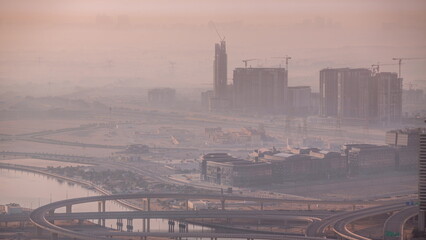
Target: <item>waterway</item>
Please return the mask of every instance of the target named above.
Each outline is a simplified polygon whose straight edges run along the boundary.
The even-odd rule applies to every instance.
[[[28,172],[16,170],[4,169],[0,168],[0,205],[11,203],[17,203],[26,208],[34,209],[40,206],[56,201],[73,198],[101,195],[99,193],[85,188],[77,184],[71,183],[44,175]],[[168,231],[168,226],[167,219],[151,219],[150,227],[151,232],[160,231]],[[87,203],[81,204],[73,205],[72,212],[89,212],[98,211],[98,207],[97,203]],[[106,211],[131,211],[113,201],[107,201],[106,206]],[[134,231],[142,231],[143,227],[141,218],[133,220]],[[190,224],[188,231],[211,231],[211,229]],[[106,220],[106,227],[116,228],[116,220]],[[41,160],[32,159],[33,161],[26,159],[26,162],[34,164]],[[65,212],[64,207],[55,212]],[[126,225],[126,220],[123,220],[123,224]],[[55,163],[60,165],[60,161]],[[92,221],[97,223],[97,219]],[[62,163],[66,165],[68,163]]]

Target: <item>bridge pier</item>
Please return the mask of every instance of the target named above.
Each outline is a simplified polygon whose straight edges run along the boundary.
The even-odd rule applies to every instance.
[[[72,213],[72,205],[66,205],[66,213]]]
[[[147,221],[147,232],[150,232],[150,218],[148,218]]]
[[[123,227],[123,223],[122,219],[117,219],[117,224],[116,222],[117,228],[118,231],[122,231]]]
[[[142,228],[143,232],[146,232],[146,219],[144,218],[142,222],[143,230]]]
[[[104,200],[100,201],[98,203],[98,212],[105,212],[106,210],[106,201]],[[103,226],[104,228],[105,226],[105,219],[98,219],[98,224]]]
[[[127,220],[127,224],[126,229],[127,227],[127,232],[132,232],[133,230],[133,219],[128,218]]]
[[[150,211],[150,198],[147,198],[147,211]]]
[[[179,232],[188,232],[188,227],[186,223],[179,223]]]
[[[175,222],[173,220],[169,220],[168,223],[168,231],[170,232],[174,232]]]

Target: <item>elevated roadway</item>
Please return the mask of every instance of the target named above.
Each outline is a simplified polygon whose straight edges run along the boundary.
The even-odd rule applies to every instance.
[[[399,204],[395,204],[382,206],[377,208],[369,208],[349,213],[335,223],[333,227],[333,231],[342,238],[352,240],[371,240],[370,238],[354,233],[348,230],[347,225],[358,220],[365,218],[400,210],[405,206],[405,203],[401,203]]]
[[[418,206],[410,206],[412,207],[407,207],[395,213],[387,219],[384,225],[384,240],[399,240],[397,239],[404,240],[404,235],[403,237],[405,223],[411,218],[415,217],[418,213],[419,209],[418,210]]]
[[[52,233],[52,238],[57,239],[58,235],[81,239],[110,239],[103,236],[98,236],[91,233],[75,232],[55,225],[49,221],[49,215],[53,217],[55,209],[63,207],[70,209],[72,205],[90,202],[103,202],[102,208],[104,213],[104,217],[111,213],[105,213],[105,201],[110,200],[120,200],[146,198],[148,201],[148,212],[149,210],[149,199],[156,198],[188,199],[215,199],[220,200],[224,203],[225,200],[239,200],[267,202],[270,201],[274,202],[280,199],[272,199],[232,196],[220,195],[198,194],[187,194],[165,193],[141,193],[139,194],[125,194],[117,195],[97,196],[64,200],[49,204],[36,209],[30,215],[30,219],[38,228],[46,230]],[[260,235],[257,237],[248,237],[252,235],[244,235],[244,238],[276,239],[276,234],[273,238],[268,234]],[[305,237],[301,237],[295,238],[295,236],[280,235],[280,239],[315,239],[317,238]],[[123,217],[127,214],[143,214],[143,212],[124,212],[126,213],[121,213]],[[223,210],[222,213],[216,213],[221,217],[225,217],[227,211]],[[196,216],[196,213],[182,212],[181,214],[189,214],[186,216]],[[241,217],[246,217],[251,214],[247,212],[245,213],[239,213]],[[145,236],[153,236],[152,233],[139,233]],[[207,233],[211,235],[204,235],[203,237],[220,237],[216,235],[212,236],[211,233]],[[228,235],[228,237],[235,238],[241,238],[243,235],[234,236]],[[160,213],[164,216],[173,217],[166,213]],[[299,219],[307,219],[307,217],[302,217]],[[131,234],[138,234],[136,233],[128,233]],[[113,217],[119,217],[117,215]],[[173,237],[177,237],[174,234]]]
[[[46,220],[66,220],[99,219],[122,219],[126,218],[137,219],[142,219],[146,218],[155,219],[171,219],[206,218],[204,219],[213,218],[249,218],[258,219],[281,220],[298,220],[311,222],[315,220],[321,220],[322,217],[329,216],[329,214],[322,212],[300,211],[278,211],[266,210],[268,211],[254,210],[241,211],[227,210],[223,211],[219,210],[210,210],[188,211],[180,210],[182,211],[125,211],[103,212],[90,212],[68,213],[56,213],[52,216],[48,216]],[[29,220],[29,214],[13,214],[11,215],[0,215],[0,222],[5,222],[24,221]]]
[[[365,240],[369,238],[367,238],[356,234],[349,231],[346,226],[350,223],[360,219],[372,216],[378,215],[389,212],[396,211],[404,207],[404,203],[394,203],[368,208],[350,212],[345,212],[334,215],[326,218],[321,221],[316,221],[309,225],[306,232],[306,236],[311,236],[324,237],[326,229],[331,229],[338,235],[343,238],[352,240],[359,239]]]

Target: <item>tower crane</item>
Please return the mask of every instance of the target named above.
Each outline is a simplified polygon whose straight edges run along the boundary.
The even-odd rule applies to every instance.
[[[245,59],[241,61],[244,62],[245,66],[246,69],[247,67],[247,63],[251,61],[257,60],[259,59]]]
[[[281,59],[285,59],[286,67],[287,72],[288,70],[288,61],[293,58],[289,57],[291,56],[286,55],[283,57],[272,57],[274,58]]]
[[[405,60],[413,60],[426,59],[424,58],[392,58],[392,60],[394,60],[398,61],[399,69],[399,73],[398,77],[401,78],[401,69],[402,61]]]
[[[376,64],[372,64],[371,67],[374,74],[379,73],[380,71],[380,66],[386,66],[399,65],[394,63],[393,64],[391,63],[387,63],[383,64],[379,62]]]
[[[225,39],[224,35],[223,37],[222,37],[216,27],[215,23],[213,21],[212,24],[221,42],[223,42]]]

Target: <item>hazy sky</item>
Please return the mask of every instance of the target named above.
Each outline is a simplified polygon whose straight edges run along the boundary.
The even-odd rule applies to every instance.
[[[0,76],[1,86],[23,85],[29,83],[62,86],[100,86],[116,83],[145,87],[162,86],[211,88],[214,44],[219,40],[211,23],[215,23],[220,33],[227,38],[229,68],[228,77],[232,78],[232,69],[243,66],[241,59],[259,58],[251,64],[258,66],[278,66],[280,61],[274,57],[289,55],[293,57],[289,67],[290,85],[310,84],[317,90],[319,70],[325,67],[369,67],[376,62],[393,63],[391,57],[426,57],[426,1],[406,1],[382,0],[371,1],[349,0],[285,0],[281,1],[265,0],[250,1],[246,0],[178,0],[148,0],[31,0],[0,0]],[[403,65],[403,75],[406,83],[414,82],[426,88],[426,60],[412,60]],[[397,66],[383,65],[382,71],[397,71]]]

